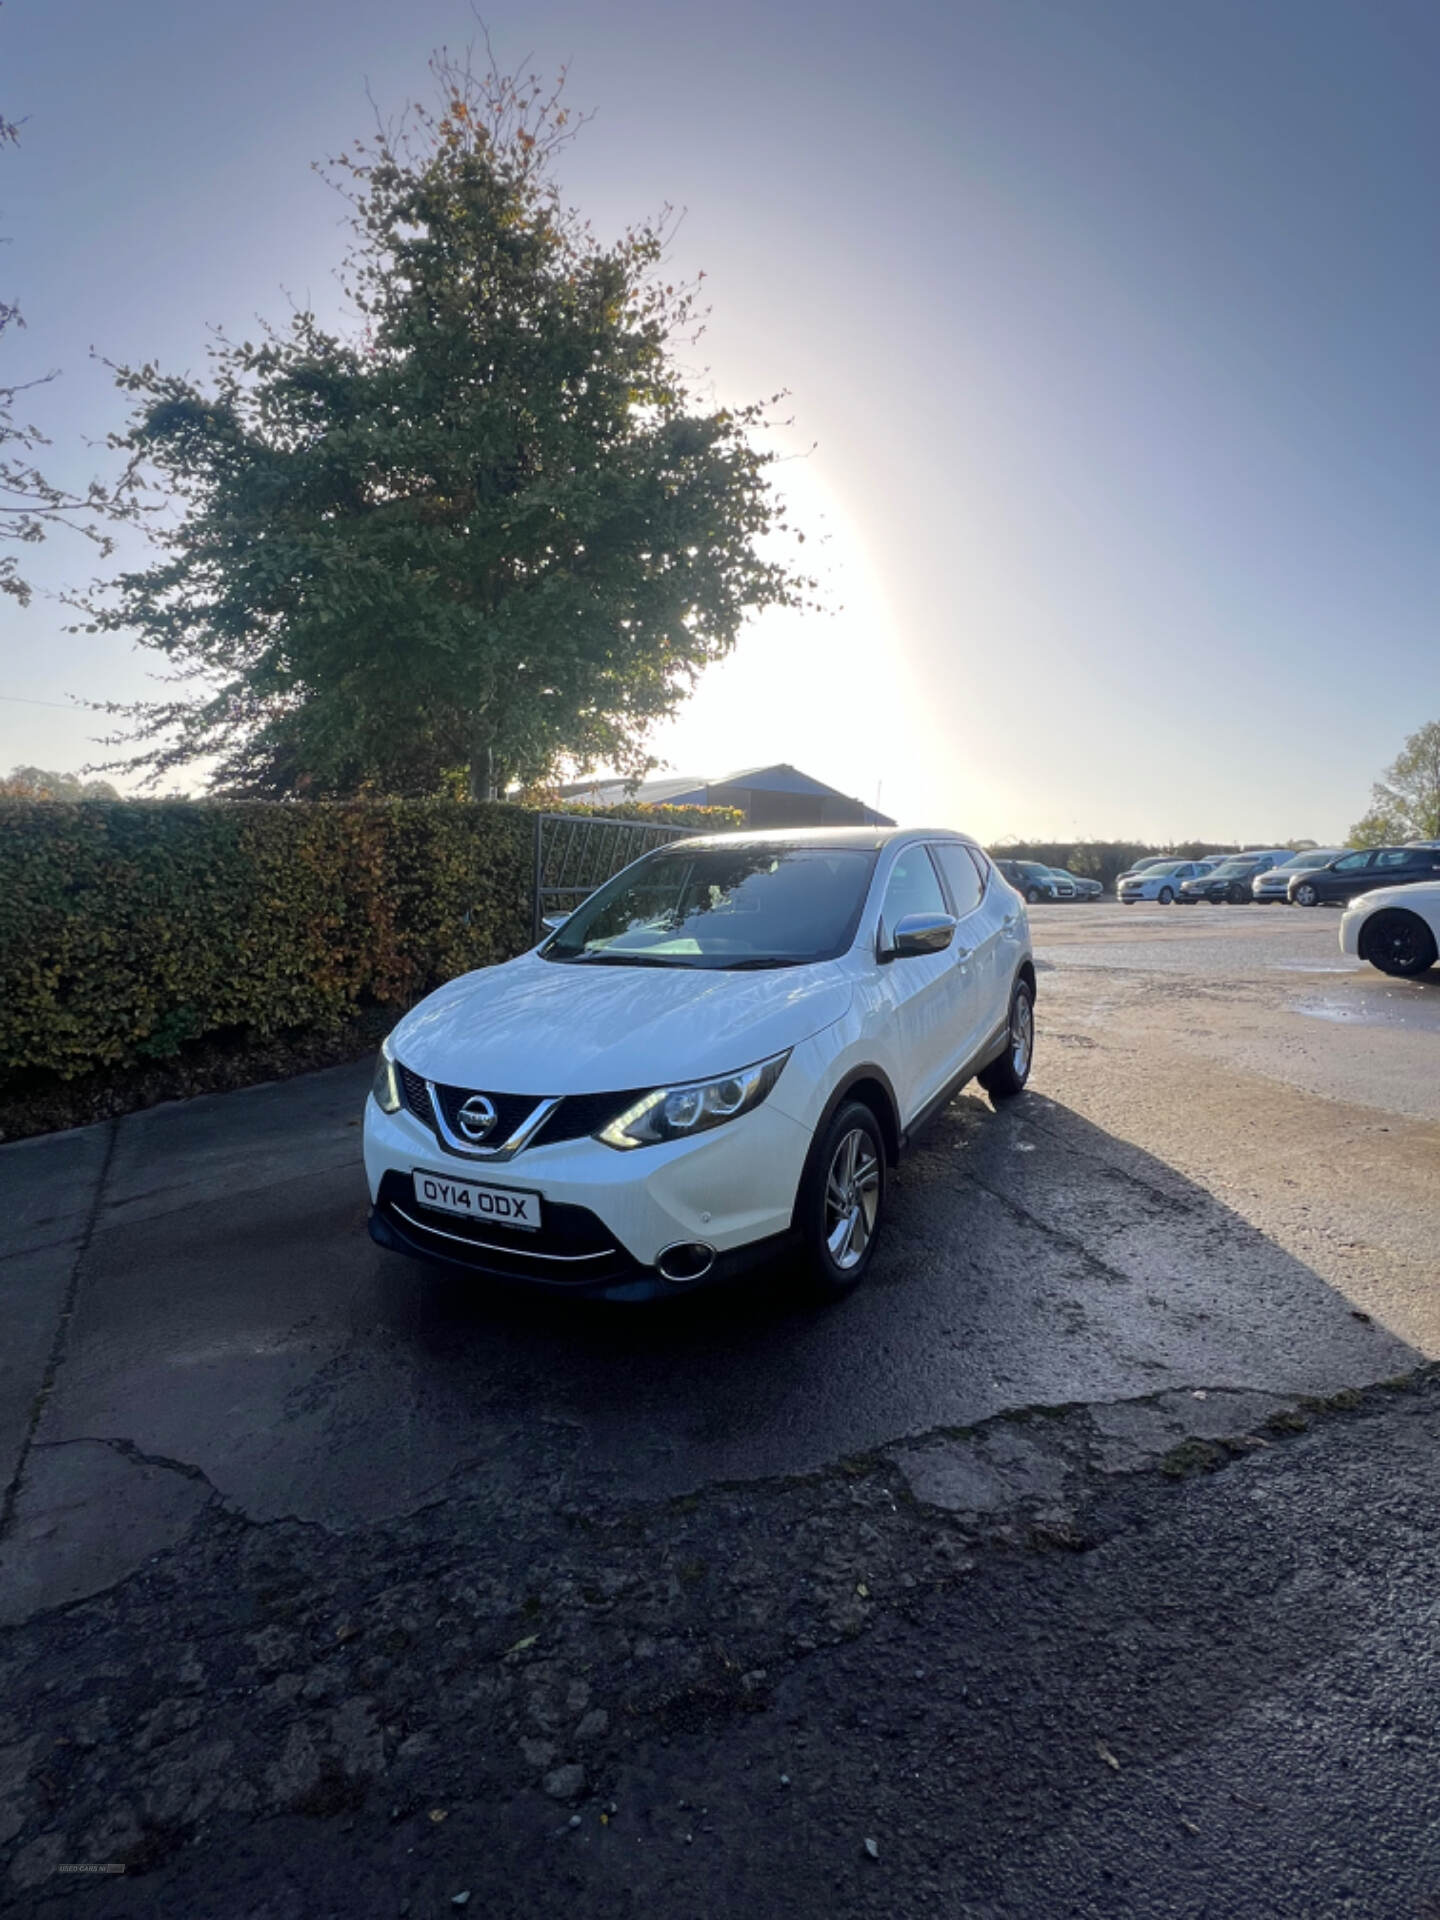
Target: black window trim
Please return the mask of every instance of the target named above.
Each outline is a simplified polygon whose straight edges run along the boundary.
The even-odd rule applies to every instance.
[[[986,883],[983,874],[978,874],[980,891],[973,905],[962,911],[943,864],[938,858],[935,850],[942,846],[958,848],[964,853],[973,855],[973,851],[964,840],[946,838],[928,841],[924,843],[931,856],[931,862],[941,882],[942,896],[946,901],[952,917],[960,922],[978,910],[984,901]],[[976,865],[972,856],[971,865]]]
[[[942,903],[949,903],[951,897],[942,871],[931,851],[932,841],[909,841],[899,850],[886,871],[879,902],[877,921],[877,933],[882,944],[889,939],[892,931],[888,924],[886,906],[889,889],[897,867],[904,854],[914,848],[919,848],[927,858],[939,889]]]

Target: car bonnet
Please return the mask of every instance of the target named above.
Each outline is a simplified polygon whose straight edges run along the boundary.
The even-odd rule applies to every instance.
[[[689,968],[664,969],[547,961],[535,954],[463,976],[438,990],[403,1019],[392,1036],[393,1051],[403,1064],[435,1081],[496,1091],[543,1094],[593,1093],[685,1082],[725,1073],[788,1049],[844,1016],[853,995],[853,977],[844,960],[753,972]]]

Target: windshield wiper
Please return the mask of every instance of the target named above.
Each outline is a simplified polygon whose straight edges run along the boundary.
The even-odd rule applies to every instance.
[[[569,962],[596,965],[629,966],[694,970],[696,963],[678,959],[670,959],[635,953],[613,953],[602,951],[587,951],[563,957]]]
[[[721,970],[759,970],[783,968],[809,964],[804,957],[760,956],[753,956],[721,963]]]

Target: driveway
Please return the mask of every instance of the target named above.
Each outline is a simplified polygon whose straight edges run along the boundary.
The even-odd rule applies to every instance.
[[[797,1306],[780,1276],[638,1313],[495,1294],[381,1253],[367,1239],[357,1131],[368,1066],[176,1105],[0,1151],[0,1266],[9,1336],[0,1355],[1,1621],[13,1627],[10,1677],[22,1687],[79,1627],[125,1639],[180,1610],[188,1636],[265,1634],[274,1579],[302,1612],[325,1601],[330,1632],[362,1631],[334,1597],[384,1566],[392,1600],[409,1565],[431,1568],[424,1618],[435,1629],[434,1592],[494,1563],[496,1619],[516,1612],[518,1661],[602,1572],[600,1550],[555,1560],[554,1526],[648,1527],[675,1606],[687,1600],[675,1515],[791,1511],[778,1539],[805,1539],[828,1596],[801,1644],[870,1630],[868,1583],[834,1573],[834,1542],[912,1510],[951,1516],[1057,1511],[1056,1535],[1074,1527],[1079,1473],[1132,1471],[1229,1443],[1242,1451],[1265,1424],[1420,1368],[1440,1353],[1434,1178],[1440,1139],[1440,980],[1390,983],[1338,955],[1334,914],[1293,910],[1077,906],[1036,910],[1040,1036],[1033,1092],[999,1113],[978,1093],[960,1097],[901,1171],[887,1242],[862,1293],[828,1312]],[[96,1849],[156,1869],[207,1820],[356,1814],[362,1803],[324,1784],[371,1782],[398,1767],[406,1715],[371,1704],[335,1735],[342,1697],[307,1751],[290,1748],[292,1717],[254,1734],[254,1779],[231,1805],[156,1780],[115,1811],[91,1762],[84,1836],[32,1799],[36,1755],[12,1761],[21,1883],[32,1890]],[[605,1772],[540,1712],[505,1741],[542,1804],[578,1804]],[[250,1693],[299,1661],[284,1626],[272,1666],[250,1649]],[[283,1540],[287,1571],[263,1577],[255,1561]],[[183,1578],[159,1615],[154,1584]],[[175,1676],[152,1684],[174,1704]]]

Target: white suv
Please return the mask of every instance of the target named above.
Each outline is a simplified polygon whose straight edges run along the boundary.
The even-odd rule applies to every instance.
[[[973,1076],[1000,1098],[1023,1090],[1032,1058],[1035,975],[1025,905],[972,840],[948,832],[852,830],[731,834],[678,841],[633,863],[519,959],[456,978],[410,1011],[383,1045],[365,1115],[364,1152],[373,1205],[369,1230],[380,1245],[578,1294],[644,1300],[723,1276],[796,1244],[822,1292],[844,1292],[865,1274],[884,1211],[888,1173],[911,1136]]]

